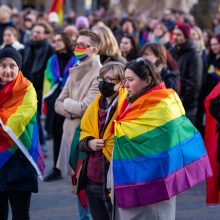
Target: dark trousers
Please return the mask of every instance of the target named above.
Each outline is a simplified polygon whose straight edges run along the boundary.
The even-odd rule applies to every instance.
[[[55,113],[53,125],[53,154],[54,168],[55,170],[57,162],[60,150],[61,141],[62,137],[63,129],[63,123],[65,118],[63,116],[59,115],[56,113]]]
[[[31,198],[31,192],[25,192],[19,191],[21,192],[0,192],[0,220],[7,220],[8,218],[9,204],[9,202],[11,207],[12,213],[12,220],[30,220],[29,213],[30,204]]]
[[[42,90],[38,89],[38,90],[36,89],[38,103],[37,106],[37,121],[39,132],[39,137],[40,143],[41,145],[45,145],[46,144],[45,137],[43,129],[41,122],[42,105],[42,97],[43,99],[42,94],[43,96]]]
[[[101,184],[96,183],[89,180],[87,184],[86,193],[88,204],[93,220],[110,220],[110,219],[107,208],[106,209],[103,193],[103,185]]]

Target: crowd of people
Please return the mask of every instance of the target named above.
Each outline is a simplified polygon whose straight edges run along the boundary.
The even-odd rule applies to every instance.
[[[148,14],[129,14],[118,17],[111,11],[76,17],[74,13],[64,16],[63,25],[59,24],[57,12],[52,12],[48,15],[33,9],[27,9],[21,12],[6,5],[0,5],[0,208],[0,219],[4,220],[8,218],[8,200],[11,207],[13,218],[21,220],[29,219],[31,192],[38,192],[37,176],[42,178],[44,167],[43,158],[47,159],[47,140],[52,139],[53,155],[53,167],[50,173],[44,177],[44,182],[52,182],[62,178],[65,173],[71,175],[74,188],[78,197],[79,219],[107,220],[112,219],[128,219],[175,220],[176,195],[202,181],[207,179],[207,205],[217,205],[220,201],[219,177],[220,145],[219,137],[220,125],[220,32],[218,22],[214,22],[210,30],[203,30],[197,26],[192,16],[172,9],[166,9],[160,18],[155,19]]]

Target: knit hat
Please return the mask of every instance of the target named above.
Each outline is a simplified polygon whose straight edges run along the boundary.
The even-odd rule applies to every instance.
[[[76,25],[77,29],[88,28],[89,28],[90,25],[89,22],[88,18],[84,16],[80,16],[78,17],[77,17],[75,25]]]
[[[182,31],[183,34],[186,39],[190,38],[190,26],[188,24],[184,23],[176,25],[176,28]]]
[[[8,57],[12,58],[17,64],[20,71],[22,64],[22,57],[20,53],[14,48],[10,45],[8,45],[6,46],[2,49],[0,51],[0,59]]]

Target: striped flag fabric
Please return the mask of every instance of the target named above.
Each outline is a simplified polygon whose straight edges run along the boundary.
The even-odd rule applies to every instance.
[[[218,67],[213,66],[215,65],[210,65],[208,69],[208,73],[211,74],[217,78],[220,79],[220,68]]]
[[[186,116],[181,102],[177,94],[171,89],[165,89],[163,82],[150,91],[146,92],[133,103],[131,104],[125,99],[120,113],[115,121],[114,128],[113,176],[114,180],[114,192],[117,205],[123,208],[133,207],[150,204],[168,199],[204,180],[213,174],[212,173],[207,153],[201,135]]]
[[[60,84],[62,88],[64,86],[69,75],[69,69],[73,67],[77,61],[76,57],[73,55],[67,64],[62,75],[60,72],[60,69],[57,55],[55,54],[49,58],[45,72],[44,85],[44,90],[43,88],[44,94],[44,99],[45,99],[50,96],[53,92]]]
[[[21,72],[19,72],[17,78],[13,81],[3,86],[0,90],[0,144],[0,168],[4,166],[11,157],[15,154],[18,149],[20,149],[34,167],[39,177],[42,178],[43,173],[44,169],[44,162],[41,147],[39,142],[38,129],[36,117],[37,111],[37,99],[35,90],[32,84],[25,78]]]
[[[64,0],[53,0],[53,1],[49,10],[49,14],[51,12],[56,12],[58,14],[59,22],[61,25],[63,21],[63,14]]]

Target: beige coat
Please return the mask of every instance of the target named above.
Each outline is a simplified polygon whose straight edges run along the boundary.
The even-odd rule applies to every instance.
[[[102,66],[98,55],[91,58],[70,69],[70,74],[64,87],[61,93],[57,99],[55,105],[55,110],[57,113],[66,117],[63,127],[63,132],[60,151],[58,160],[57,167],[69,175],[71,171],[69,164],[69,159],[70,149],[75,130],[79,123],[85,111],[88,106],[99,92],[98,87],[98,83],[96,79],[99,74],[99,71]],[[71,116],[72,119],[70,119],[70,114]]]

